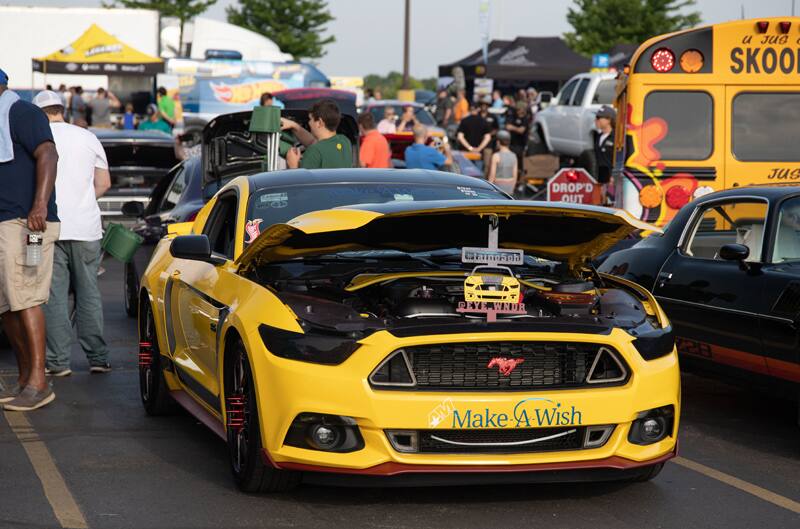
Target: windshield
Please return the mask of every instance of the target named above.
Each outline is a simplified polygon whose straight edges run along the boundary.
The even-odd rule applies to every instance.
[[[267,188],[257,191],[250,199],[247,218],[251,220],[260,219],[262,227],[285,222],[305,213],[354,204],[383,203],[397,201],[464,200],[487,199],[507,199],[507,197],[496,190],[481,186],[460,186],[432,184],[369,182],[365,183],[339,182],[341,183],[318,185],[303,185]]]

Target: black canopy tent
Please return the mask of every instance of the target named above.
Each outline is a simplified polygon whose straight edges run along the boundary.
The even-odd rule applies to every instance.
[[[495,40],[490,43],[487,65],[483,63],[483,56],[480,50],[454,63],[440,66],[439,71],[440,77],[452,76],[453,67],[463,68],[468,90],[472,88],[475,78],[484,77],[493,79],[496,87],[505,91],[532,86],[540,90],[556,91],[561,84],[577,73],[589,71],[592,61],[571,50],[560,37],[520,37],[512,41]]]
[[[461,59],[449,64],[439,66],[439,77],[452,77],[452,68],[459,66],[465,69],[465,70],[483,64],[483,54],[481,48],[473,53]],[[490,61],[508,45],[513,41],[508,40],[491,40],[488,46],[487,54]]]

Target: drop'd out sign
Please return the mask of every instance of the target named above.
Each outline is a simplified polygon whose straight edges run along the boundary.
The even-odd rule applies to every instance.
[[[581,204],[600,204],[600,187],[597,182],[585,169],[579,168],[564,168],[559,171],[548,181],[547,188],[547,200]]]

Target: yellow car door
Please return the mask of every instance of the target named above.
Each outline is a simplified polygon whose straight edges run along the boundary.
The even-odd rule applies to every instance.
[[[223,289],[219,285],[221,276],[226,273],[224,264],[215,264],[193,260],[180,260],[172,277],[172,285],[169,294],[175,338],[174,358],[181,383],[215,410],[220,411],[220,379],[218,371],[218,331],[229,309],[219,295]],[[208,236],[215,257],[228,262],[233,261],[237,229],[237,207],[238,198],[235,192],[228,192],[218,197],[203,229],[203,233]]]

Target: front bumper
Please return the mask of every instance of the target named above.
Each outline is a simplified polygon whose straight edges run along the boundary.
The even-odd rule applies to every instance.
[[[680,382],[676,353],[651,361],[644,361],[632,345],[632,336],[616,328],[609,335],[538,333],[475,333],[397,338],[385,331],[374,334],[362,342],[362,347],[340,366],[324,366],[279,358],[267,352],[257,332],[247,338],[259,401],[264,457],[277,468],[310,471],[374,476],[489,473],[552,473],[594,470],[629,471],[661,462],[675,455],[680,407]],[[383,359],[398,348],[424,344],[496,341],[504,340],[589,342],[608,345],[616,349],[630,367],[631,376],[622,386],[538,391],[412,391],[377,389],[370,386],[368,376]],[[571,411],[570,420],[575,425],[616,425],[613,432],[602,447],[559,451],[504,453],[403,453],[395,451],[384,430],[456,429],[463,427],[465,412],[512,415],[520,400],[545,399]],[[283,441],[294,418],[305,412],[345,416],[354,418],[364,440],[364,449],[346,453],[336,453],[286,446]],[[672,435],[650,445],[636,445],[628,441],[629,428],[639,412],[669,405],[674,406],[675,414]],[[549,426],[529,423],[526,427]],[[430,421],[432,416],[440,417],[434,424]]]

